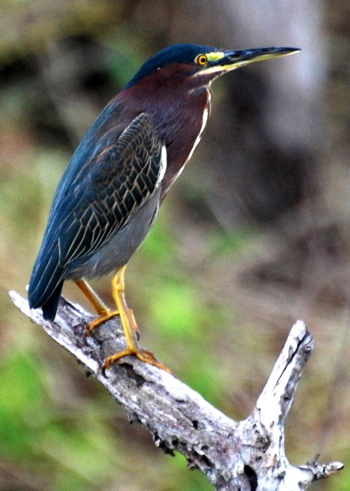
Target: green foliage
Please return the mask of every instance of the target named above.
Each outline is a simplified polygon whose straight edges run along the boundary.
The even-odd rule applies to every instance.
[[[36,429],[48,416],[43,398],[43,389],[42,380],[39,379],[36,367],[38,360],[29,354],[22,356],[19,353],[13,352],[11,357],[2,360],[1,372],[3,377],[2,390],[3,395],[0,400],[0,449],[1,453],[11,459],[19,457],[33,458],[30,442],[36,434]]]
[[[109,54],[107,61],[108,71],[116,86],[123,87],[127,84],[143,62],[145,58],[145,54],[140,50],[144,50],[144,44],[140,44],[139,40],[133,36],[130,32],[120,29],[118,33],[118,46],[116,51],[115,40],[115,33],[113,33],[103,37],[103,42],[109,49]]]
[[[40,469],[46,469],[52,476],[54,484],[52,489],[88,489],[85,485],[92,485],[96,488],[102,482],[109,477],[115,464],[116,442],[103,420],[96,416],[96,410],[93,404],[77,409],[69,407],[64,411],[65,400],[61,401],[63,406],[59,409],[51,391],[57,391],[56,383],[59,382],[50,371],[50,367],[41,361],[36,352],[19,350],[17,353],[14,349],[10,356],[2,360],[1,372],[3,381],[0,402],[0,455],[8,461],[14,461],[27,466],[31,464]]]

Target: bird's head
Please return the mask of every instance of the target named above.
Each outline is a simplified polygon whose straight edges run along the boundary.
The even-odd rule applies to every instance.
[[[227,72],[251,63],[287,55],[299,51],[299,49],[286,47],[273,47],[252,49],[231,51],[231,50],[224,51],[208,46],[189,44],[178,44],[164,49],[153,56],[143,64],[139,70],[125,88],[129,88],[136,85],[143,80],[164,82],[168,80],[198,81],[198,85],[208,85],[211,81]]]

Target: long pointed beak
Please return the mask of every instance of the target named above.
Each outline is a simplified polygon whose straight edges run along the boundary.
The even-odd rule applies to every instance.
[[[224,56],[216,60],[215,64],[212,66],[220,66],[223,70],[227,71],[255,62],[275,58],[292,54],[301,50],[299,48],[281,47],[270,47],[266,48],[261,48],[244,50],[230,51],[225,51]]]

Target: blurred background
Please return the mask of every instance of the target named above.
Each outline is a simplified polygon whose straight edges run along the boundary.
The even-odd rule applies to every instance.
[[[251,412],[295,319],[304,318],[315,338],[316,348],[306,368],[287,425],[287,455],[292,463],[300,466],[320,452],[322,461],[339,460],[347,465],[340,475],[312,487],[319,490],[350,490],[350,288],[350,166],[350,90],[350,3],[339,0],[234,0],[59,0],[4,0],[0,8],[0,326],[0,490],[165,491],[213,489],[198,471],[189,471],[181,454],[172,458],[155,449],[150,437],[139,425],[129,425],[126,414],[94,380],[87,378],[74,359],[19,313],[7,297],[12,288],[24,294],[43,233],[54,191],[72,152],[104,105],[125,85],[143,61],[159,49],[177,42],[192,42],[233,49],[280,45],[303,48],[299,54],[242,68],[213,83],[213,111],[204,136],[191,162],[163,204],[157,224],[128,267],[127,297],[141,328],[142,345],[149,348],[183,380],[231,418],[243,419]],[[107,303],[112,304],[108,278],[93,283]],[[74,285],[67,284],[64,292],[70,299],[86,305]]]

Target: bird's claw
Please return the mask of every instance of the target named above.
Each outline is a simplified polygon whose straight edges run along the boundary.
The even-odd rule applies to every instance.
[[[157,360],[155,356],[149,351],[142,349],[128,348],[105,359],[105,360],[101,368],[101,373],[102,371],[103,376],[107,377],[106,370],[110,369],[113,364],[117,362],[122,358],[132,355],[137,357],[141,361],[150,365],[152,365],[168,373],[172,374],[169,368]]]
[[[86,326],[84,331],[83,338],[84,342],[86,342],[88,337],[90,337],[94,329],[103,323],[109,320],[113,317],[120,314],[119,313],[118,311],[114,311],[106,310],[102,312],[101,312],[99,316],[94,320],[88,324]]]

